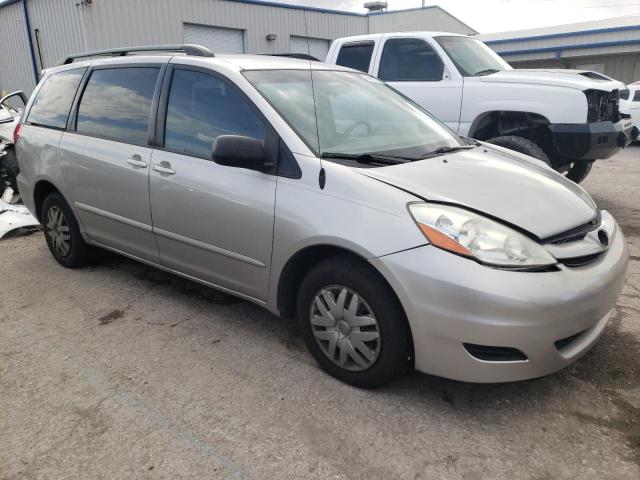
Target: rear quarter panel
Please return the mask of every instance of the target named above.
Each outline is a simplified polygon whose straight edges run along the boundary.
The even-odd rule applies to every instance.
[[[64,194],[65,189],[58,165],[58,148],[63,132],[59,130],[23,124],[20,137],[16,149],[18,162],[20,170],[17,180],[19,190],[24,203],[33,215],[37,214],[34,198],[34,189],[37,182],[43,180],[47,180],[59,189]]]

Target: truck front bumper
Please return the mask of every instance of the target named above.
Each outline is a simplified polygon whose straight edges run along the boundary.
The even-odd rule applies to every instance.
[[[608,158],[638,138],[639,132],[630,119],[623,119],[616,123],[609,121],[581,124],[555,124],[549,125],[555,147],[560,154],[571,159],[589,161]]]

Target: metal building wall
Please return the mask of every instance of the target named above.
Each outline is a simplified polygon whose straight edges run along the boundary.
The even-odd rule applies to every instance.
[[[82,7],[87,22],[86,29],[89,50],[127,45],[157,43],[179,43],[183,41],[183,23],[190,23],[240,29],[245,31],[245,44],[248,53],[280,53],[289,51],[289,35],[302,36],[331,40],[343,36],[368,33],[367,17],[337,13],[325,13],[296,9],[219,0],[111,0],[107,2],[99,0]],[[276,34],[276,40],[270,41],[266,39],[267,34]]]
[[[14,3],[0,8],[0,32],[2,32],[2,39],[0,43],[0,91],[13,91],[22,89],[29,93],[35,86],[35,81],[24,20],[21,3]]]
[[[472,29],[437,7],[368,15],[318,9],[307,9],[296,6],[272,5],[260,1],[238,0],[94,0],[90,3],[70,0],[27,0],[33,42],[39,69],[55,66],[64,55],[76,52],[130,45],[174,43],[184,43],[184,23],[239,29],[244,32],[244,43],[247,53],[285,53],[290,51],[290,36],[331,41],[340,37],[379,32],[417,30],[446,30],[464,33],[475,33]],[[35,85],[22,10],[22,1],[6,5],[0,0],[0,31],[4,34],[0,48],[0,90],[21,88],[29,95]],[[267,40],[267,34],[276,34],[276,40]],[[37,28],[40,47],[38,51],[35,32]]]
[[[568,68],[573,69],[585,65],[600,64],[604,66],[604,74],[628,84],[636,81],[640,81],[640,53],[635,54],[621,55],[593,56],[557,60],[557,59],[509,62],[515,68]]]
[[[28,0],[27,5],[29,13],[32,37],[37,60],[40,69],[48,68],[56,65],[63,56],[84,50],[85,43],[83,38],[84,28],[82,7],[74,6],[75,1],[65,0]],[[38,30],[39,43],[37,41],[35,31]],[[42,56],[42,64],[40,64],[40,55]],[[40,54],[38,52],[38,43],[40,47]]]
[[[403,11],[397,11],[378,13],[373,13],[368,16],[369,20],[369,33],[383,33],[401,31],[418,31],[423,30],[451,32],[471,35],[477,32],[445,11],[436,6],[433,7],[410,9]]]

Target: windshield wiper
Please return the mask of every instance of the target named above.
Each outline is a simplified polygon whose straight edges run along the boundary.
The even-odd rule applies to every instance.
[[[459,145],[461,146],[447,147],[440,147],[430,152],[425,156],[421,158],[424,159],[430,158],[436,156],[461,150],[468,150],[472,149],[477,148],[478,145]]]
[[[334,152],[325,152],[321,154],[323,158],[332,159],[340,159],[353,160],[359,163],[372,164],[370,163],[399,164],[405,163],[410,160],[403,157],[370,153],[354,154]]]
[[[488,75],[499,72],[500,70],[492,68],[488,68],[477,72],[473,75],[476,76],[483,76]]]

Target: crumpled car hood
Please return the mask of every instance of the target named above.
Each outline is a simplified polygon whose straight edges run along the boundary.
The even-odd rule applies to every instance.
[[[626,87],[623,83],[596,72],[566,69],[512,69],[498,72],[480,77],[481,82],[493,83],[491,82],[518,83],[561,86],[583,90],[592,89],[611,91],[617,89],[625,89]]]
[[[428,159],[380,168],[356,169],[362,174],[409,192],[428,201],[441,202],[459,205],[484,213],[526,230],[541,239],[564,232],[587,223],[597,216],[597,207],[589,195],[580,187],[535,159],[500,147],[484,145],[475,149],[456,152]]]

